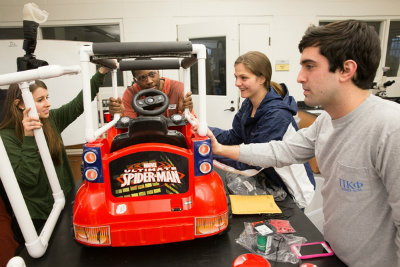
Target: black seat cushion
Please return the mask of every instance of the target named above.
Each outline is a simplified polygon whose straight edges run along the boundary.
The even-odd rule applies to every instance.
[[[132,145],[144,143],[163,143],[172,145],[184,148],[187,148],[187,144],[185,138],[181,132],[173,130],[168,130],[168,126],[167,119],[163,116],[158,117],[139,117],[131,121],[128,132],[120,134],[114,137],[111,146],[110,153]]]

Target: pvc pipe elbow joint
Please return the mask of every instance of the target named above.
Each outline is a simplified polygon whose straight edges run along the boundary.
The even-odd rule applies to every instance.
[[[90,56],[94,55],[93,54],[93,52],[92,45],[82,45],[80,49],[80,61],[83,62],[90,62]]]
[[[58,205],[62,207],[60,208],[63,209],[65,205],[65,197],[63,191],[61,190],[62,191],[53,194],[54,201],[54,205]]]
[[[34,241],[29,243],[25,243],[25,245],[27,249],[30,256],[34,258],[38,258],[42,256],[43,256],[47,249],[48,244],[43,244],[40,237],[39,237]]]
[[[192,46],[193,50],[193,54],[195,54],[197,55],[197,59],[206,59],[207,55],[206,50],[206,46],[202,44],[193,44]]]

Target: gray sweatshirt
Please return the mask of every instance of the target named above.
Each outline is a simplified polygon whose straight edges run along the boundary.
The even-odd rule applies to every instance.
[[[400,266],[400,113],[400,105],[371,95],[363,103],[350,113],[341,118],[334,120],[325,112],[318,117],[314,124],[297,132],[297,134],[288,140],[257,144],[241,145],[239,161],[255,166],[269,167],[274,166],[280,167],[292,164],[305,162],[315,155],[322,175],[326,179],[322,191],[325,222],[324,227],[324,236],[338,257],[349,266]]]

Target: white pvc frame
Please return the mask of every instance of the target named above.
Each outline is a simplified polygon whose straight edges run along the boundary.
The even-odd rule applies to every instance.
[[[206,119],[206,62],[205,64],[207,54],[206,51],[206,46],[202,44],[192,44],[193,49],[192,53],[197,55],[198,63],[198,77],[199,99],[199,123],[197,132],[201,136],[206,136],[208,129]],[[188,117],[185,110],[186,119]]]
[[[120,114],[114,114],[113,120],[109,122],[100,128],[93,126],[93,116],[91,106],[91,92],[89,72],[90,56],[94,56],[93,55],[92,45],[86,45],[81,47],[80,52],[80,59],[82,72],[83,90],[83,94],[84,112],[86,124],[85,129],[85,138],[88,143],[95,141],[98,137],[116,124],[120,117]],[[117,79],[117,69],[112,69],[112,79],[113,97],[116,98],[118,97]],[[116,64],[118,68],[118,63],[116,63]]]
[[[88,143],[95,141],[98,137],[116,124],[120,117],[120,114],[115,114],[113,120],[106,124],[100,128],[92,125],[93,117],[91,106],[91,96],[89,70],[90,57],[94,55],[92,45],[86,45],[81,47],[80,52],[80,59],[82,71],[83,89],[83,93],[85,116],[86,125],[85,130],[85,138]],[[192,44],[192,54],[197,54],[198,64],[198,77],[199,99],[199,124],[197,132],[198,132],[200,136],[206,136],[208,127],[206,121],[206,74],[205,70],[206,48],[203,44]],[[184,94],[186,95],[190,90],[190,86],[189,82],[190,78],[190,68],[184,69]],[[113,69],[112,76],[113,97],[116,98],[118,97],[116,74],[116,69]],[[193,125],[197,124],[192,118],[188,108],[185,111],[185,118]],[[118,69],[118,63],[116,63]]]
[[[25,202],[17,180],[1,138],[0,136],[0,156],[2,159],[0,162],[0,177],[17,220],[24,238],[28,254],[34,258],[42,257],[47,249],[48,243],[61,212],[65,205],[65,197],[60,185],[53,163],[42,128],[34,130],[34,134],[52,191],[54,200],[53,208],[39,236],[36,231]],[[78,74],[80,71],[80,67],[76,65],[67,67],[55,65],[50,65],[31,70],[0,75],[0,85],[7,85],[13,83],[18,83],[22,92],[22,96],[26,107],[30,107],[29,116],[38,118],[37,112],[33,97],[29,89],[30,82],[36,79],[45,79],[57,77],[68,74]]]
[[[31,218],[2,140],[0,136],[0,157],[4,159],[0,161],[0,177],[21,230],[26,243],[25,244],[29,255],[36,259],[43,256],[47,249],[48,243],[61,212],[65,205],[65,197],[60,185],[47,144],[42,128],[34,130],[34,134],[52,191],[54,200],[53,208],[39,236],[36,231]],[[7,85],[13,83],[18,83],[22,92],[22,96],[26,107],[30,107],[29,117],[38,117],[36,108],[33,97],[29,89],[30,82],[36,79],[45,79],[57,77],[68,74],[78,74],[82,69],[84,111],[86,120],[85,137],[88,142],[93,142],[98,137],[116,124],[120,117],[120,114],[115,114],[113,120],[100,128],[92,126],[91,93],[89,70],[90,56],[93,56],[92,45],[81,47],[80,53],[81,67],[77,66],[71,66],[67,67],[55,65],[41,67],[37,69],[0,75],[0,85]],[[192,53],[197,55],[199,67],[198,66],[199,108],[199,121],[198,134],[205,137],[207,132],[206,113],[206,75],[205,70],[206,46],[199,44],[192,44],[193,49]],[[117,83],[117,71],[113,68],[112,75],[113,98],[118,98]],[[184,70],[184,94],[190,91],[189,81],[190,77],[190,68]],[[196,123],[191,117],[189,110],[185,109],[185,118],[193,125]]]

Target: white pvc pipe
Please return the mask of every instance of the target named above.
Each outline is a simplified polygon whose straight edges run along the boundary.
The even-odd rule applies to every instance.
[[[48,148],[44,133],[42,128],[34,130],[34,134],[35,138],[46,173],[49,179],[50,186],[52,190],[54,199],[59,200],[64,199],[64,195],[59,183],[52,159]],[[19,84],[22,93],[22,97],[25,105],[25,107],[29,107],[31,108],[28,114],[31,117],[38,118],[38,115],[33,97],[30,91],[28,82],[23,82]]]
[[[205,63],[206,57],[206,47],[201,44],[193,44],[193,54],[197,54],[198,64],[198,78],[199,100],[199,126],[197,131],[200,136],[206,136],[208,127],[207,128],[206,115],[206,73],[205,71],[206,67]]]
[[[184,92],[184,97],[190,90],[190,68],[186,68],[188,69],[183,69],[183,74]],[[185,108],[184,115],[188,122],[193,126],[194,126],[198,123],[196,121],[192,119],[192,116],[190,112],[189,108]]]
[[[92,142],[96,139],[94,134],[95,130],[93,124],[93,116],[91,106],[91,90],[89,72],[90,56],[93,55],[92,44],[87,46],[82,46],[80,49],[80,59],[82,71],[83,91],[83,100],[84,108],[85,122],[86,120],[85,127],[85,138],[87,142]]]
[[[118,98],[118,94],[117,79],[117,69],[112,69],[112,82],[113,94],[113,98]],[[117,64],[119,65],[118,62]]]
[[[57,200],[54,192],[53,194],[55,201],[53,208],[39,237],[38,236],[28,210],[24,199],[10,162],[5,148],[0,136],[0,155],[3,160],[0,163],[0,177],[15,215],[25,241],[25,245],[30,256],[37,258],[41,257],[46,251],[50,237],[65,203],[65,201],[63,193],[58,195]]]
[[[114,114],[113,120],[108,123],[102,127],[96,130],[94,134],[95,138],[99,137],[102,134],[115,125],[120,118],[120,114],[119,113],[115,113],[117,114]],[[113,98],[118,98],[117,76],[117,69],[113,69],[112,72],[112,82],[113,94]]]
[[[99,129],[95,126],[93,126],[93,116],[91,106],[91,90],[89,72],[90,56],[94,55],[93,54],[92,45],[88,45],[86,46],[82,46],[80,50],[80,58],[82,71],[83,87],[83,98],[85,119],[86,123],[85,134],[86,141],[90,143],[91,142],[95,141],[97,137],[98,137],[109,129],[116,124],[120,117],[120,114],[115,114],[113,120],[105,125]],[[113,69],[112,73],[112,77],[113,93],[114,98],[118,97],[117,80],[117,70]]]
[[[38,79],[45,79],[57,77],[68,74],[78,74],[80,71],[80,65],[65,66],[53,65],[49,65],[47,66],[40,67],[37,69],[29,70],[18,72],[0,75],[0,85],[5,85]]]
[[[61,192],[63,196],[56,196],[53,192],[54,201],[53,208],[47,219],[45,224],[40,234],[40,238],[42,241],[46,246],[47,248],[48,241],[49,241],[54,229],[58,219],[65,205],[65,198],[63,192]]]
[[[6,266],[7,267],[26,267],[25,261],[19,256],[14,256],[16,257],[11,258],[8,262]]]
[[[10,162],[5,148],[2,140],[0,136],[0,156],[2,160],[0,162],[0,177],[17,220],[26,243],[31,244],[38,240],[38,236],[32,221],[24,199]]]
[[[40,236],[38,236],[34,226],[25,202],[17,180],[14,173],[2,140],[0,139],[0,155],[2,159],[0,162],[0,177],[4,186],[15,215],[26,243],[25,243],[28,253],[35,258],[41,257],[45,253],[50,238],[60,214],[65,205],[65,198],[57,176],[42,128],[34,130],[34,135],[49,182],[53,194],[54,202],[53,208],[42,230]],[[13,83],[18,83],[21,91],[23,100],[26,108],[30,107],[29,116],[38,118],[38,116],[34,100],[29,88],[29,83],[25,80],[43,79],[57,77],[66,74],[77,74],[80,70],[80,66],[72,66],[66,67],[54,65],[50,65],[31,70],[8,74],[0,75],[0,84],[3,85]]]
[[[59,182],[44,134],[43,129],[34,129],[34,135],[49,182],[53,194],[54,202],[53,208],[41,232],[41,237],[32,242],[26,241],[26,246],[29,253],[32,257],[41,257],[46,251],[48,242],[60,214],[65,205],[65,198]],[[23,99],[25,106],[31,108],[28,114],[31,117],[38,118],[38,115],[33,97],[29,89],[29,82],[23,82],[19,84],[21,90]]]

